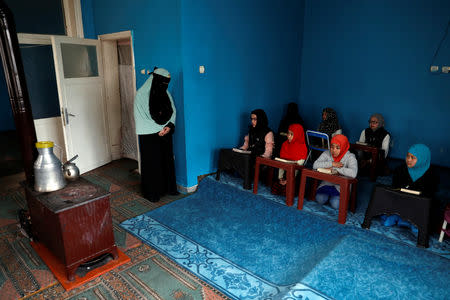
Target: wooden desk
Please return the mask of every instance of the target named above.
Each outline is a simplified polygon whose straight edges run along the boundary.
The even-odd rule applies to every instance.
[[[384,155],[384,151],[375,147],[367,145],[357,144],[358,143],[353,143],[351,144],[350,145],[350,149],[355,150],[362,150],[360,151],[371,153],[372,159],[370,169],[370,179],[375,182],[377,175],[377,166],[379,155]]]
[[[80,177],[77,181],[71,182],[63,189],[47,193],[36,192],[31,186],[25,185],[26,198],[32,222],[32,233],[34,238],[45,246],[65,267],[68,280],[72,282],[75,278],[75,272],[79,265],[106,253],[110,253],[117,260],[118,254],[114,239],[109,198],[110,194],[102,188]]]
[[[295,170],[301,170],[305,167],[294,163],[287,163],[279,161],[261,157],[257,157],[255,164],[255,170],[253,192],[255,194],[257,194],[259,177],[259,173],[260,165],[266,165],[275,168],[284,169],[286,172],[286,181],[287,179],[286,188],[286,206],[292,206],[293,204],[295,185]]]
[[[299,193],[298,206],[297,208],[301,210],[303,206],[305,191],[306,181],[307,177],[309,177],[318,180],[324,180],[336,184],[340,184],[340,196],[339,207],[338,224],[345,224],[347,214],[349,199],[351,203],[351,209],[353,213],[355,211],[356,201],[356,191],[357,179],[344,176],[340,175],[335,175],[323,173],[314,170],[308,169],[302,169],[301,180]],[[351,195],[349,194],[350,186],[352,184]]]
[[[429,246],[430,214],[431,216],[432,199],[427,197],[407,193],[392,189],[390,186],[378,185],[373,188],[372,196],[365,214],[364,222],[360,227],[368,229],[370,228],[373,217],[384,214],[391,215],[396,214],[418,227],[418,233],[417,246],[426,248]]]
[[[216,175],[216,180],[220,180],[220,175],[222,171],[227,170],[233,170],[237,172],[243,179],[243,188],[248,190],[251,189],[251,182],[253,170],[252,171],[253,163],[253,157],[251,154],[247,154],[235,152],[231,149],[221,149],[219,154],[219,158],[218,169]]]

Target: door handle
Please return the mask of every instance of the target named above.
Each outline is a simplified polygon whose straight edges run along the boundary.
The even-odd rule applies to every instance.
[[[67,111],[67,108],[64,108],[64,114],[65,124],[68,125],[69,123],[69,116],[74,117],[77,115],[72,114]]]

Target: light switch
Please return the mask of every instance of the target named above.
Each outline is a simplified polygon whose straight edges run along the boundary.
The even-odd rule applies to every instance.
[[[140,72],[141,74],[145,75],[145,71],[147,71],[145,69],[141,69]]]
[[[200,67],[199,65],[199,73],[203,74],[205,72],[205,68],[202,64]]]

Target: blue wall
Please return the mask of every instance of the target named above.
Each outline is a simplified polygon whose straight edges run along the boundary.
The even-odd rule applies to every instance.
[[[450,131],[450,74],[433,74],[429,72],[432,58],[450,20],[450,1],[446,0],[418,1],[405,0],[389,1],[362,0],[358,1],[308,0],[305,6],[304,31],[301,71],[300,106],[303,110],[306,123],[311,128],[316,128],[320,120],[322,108],[328,106],[336,109],[345,133],[353,141],[357,140],[362,129],[366,127],[369,116],[374,112],[380,112],[385,116],[387,129],[392,133],[394,143],[390,153],[392,157],[403,158],[411,144],[420,142],[429,145],[432,151],[432,163],[450,166],[450,141],[447,136]],[[440,50],[433,64],[450,66],[450,32]]]
[[[303,1],[270,1],[266,0],[254,1],[241,1],[237,0],[221,1],[182,1],[182,58],[184,77],[184,107],[186,123],[186,147],[188,187],[197,184],[197,176],[216,171],[218,150],[223,147],[234,147],[242,144],[244,136],[248,130],[250,111],[256,108],[263,108],[268,115],[271,128],[276,130],[286,103],[297,100],[300,80],[300,63],[303,10]],[[199,65],[204,65],[206,70],[203,75],[198,72]]]
[[[83,19],[88,25],[89,32],[95,31],[95,36],[87,36],[95,39],[97,35],[132,30],[136,70],[137,88],[141,86],[149,76],[143,75],[138,72],[143,68],[153,70],[154,66],[164,67],[170,71],[172,79],[169,85],[169,90],[173,96],[177,111],[176,129],[174,139],[174,147],[176,174],[178,183],[186,187],[186,170],[185,137],[183,101],[183,76],[181,62],[180,9],[179,0],[141,0],[130,2],[119,0],[83,0],[82,6],[83,10]]]
[[[300,61],[302,28],[298,24],[303,18],[303,1],[290,0],[277,3],[270,1],[208,1],[204,0],[190,1],[134,1],[134,5],[121,1],[84,0],[83,15],[94,20],[93,25],[96,34],[110,33],[125,30],[133,30],[136,71],[157,65],[167,68],[173,76],[170,86],[177,108],[177,129],[175,135],[175,147],[177,182],[185,187],[197,184],[197,176],[215,171],[218,148],[239,145],[249,124],[249,112],[256,108],[263,108],[268,112],[271,127],[277,128],[285,103],[297,100],[300,80]],[[137,73],[138,88],[147,77]],[[198,74],[198,65],[206,65],[206,74]]]

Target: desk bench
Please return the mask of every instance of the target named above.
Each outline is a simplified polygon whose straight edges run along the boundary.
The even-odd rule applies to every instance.
[[[298,204],[297,208],[301,210],[303,206],[305,192],[306,182],[307,177],[317,180],[324,180],[336,184],[340,184],[340,196],[339,207],[338,224],[345,224],[349,202],[350,200],[350,209],[354,213],[356,205],[356,201],[357,179],[344,176],[340,175],[336,175],[324,173],[309,169],[303,169],[302,171],[300,184]],[[313,188],[313,193],[310,194],[310,201],[315,194],[315,188]],[[315,182],[313,187],[317,187],[317,182]],[[350,192],[350,187],[351,189],[351,195]]]
[[[376,147],[354,143],[350,144],[350,149],[353,150],[358,150],[372,154],[371,155],[370,176],[371,181],[375,181],[377,177],[377,173],[378,163],[380,155],[383,155],[383,159],[384,157],[384,150],[376,148]]]
[[[254,194],[257,194],[258,188],[259,174],[259,170],[261,165],[266,165],[275,168],[284,169],[286,172],[286,181],[287,179],[286,188],[286,206],[293,206],[293,201],[295,189],[295,170],[301,170],[305,167],[294,163],[287,163],[271,159],[261,157],[257,157],[255,164],[255,171],[253,191]]]

